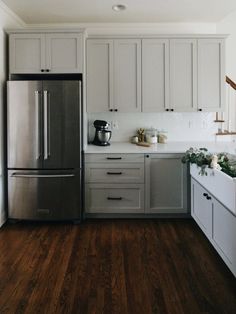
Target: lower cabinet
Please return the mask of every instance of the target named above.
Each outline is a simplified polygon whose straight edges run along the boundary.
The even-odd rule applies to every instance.
[[[183,214],[187,213],[187,166],[181,162],[182,154],[154,154],[149,155],[139,154],[85,154],[85,161],[86,202],[85,207],[86,213],[114,213],[131,214],[135,213],[152,214]]]
[[[87,154],[85,157],[85,180],[86,184],[85,193],[85,211],[89,214],[97,213],[104,214],[127,214],[144,213],[144,154]]]
[[[191,191],[192,196],[191,200],[192,204],[191,205],[191,214],[192,216],[201,228],[204,233],[205,233],[207,237],[212,237],[212,212],[213,208],[212,197],[203,187],[194,180],[192,178]]]
[[[146,213],[163,213],[161,214],[170,213],[187,213],[187,166],[181,162],[182,154],[147,154],[145,157],[145,208]]]
[[[87,213],[140,213],[144,213],[144,191],[143,184],[86,184],[86,209]]]
[[[231,269],[236,277],[236,218],[231,212],[215,199],[213,199],[213,209],[212,236],[213,244],[216,249],[230,269]]]
[[[199,226],[206,235],[212,244],[234,275],[236,277],[236,217],[212,195],[194,179],[191,179],[191,197],[192,201],[191,208],[191,214]]]

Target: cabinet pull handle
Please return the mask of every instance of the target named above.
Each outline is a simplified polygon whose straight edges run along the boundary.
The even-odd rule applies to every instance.
[[[108,175],[122,175],[122,172],[107,172]]]
[[[121,160],[123,158],[121,157],[108,157],[105,159],[110,160]]]
[[[203,193],[203,196],[207,197],[209,195],[207,193]]]
[[[123,197],[107,197],[107,200],[118,200],[118,201],[123,199],[121,198]]]
[[[205,197],[208,199],[206,200],[211,200],[211,197],[209,196]]]

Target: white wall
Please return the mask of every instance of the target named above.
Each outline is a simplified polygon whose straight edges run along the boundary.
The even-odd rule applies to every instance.
[[[5,83],[6,79],[7,70],[6,47],[6,34],[4,33],[4,29],[13,27],[15,28],[24,26],[24,23],[12,12],[0,1],[0,227],[4,223],[5,219],[4,199],[3,198],[4,193],[3,186],[3,171],[4,167],[3,162],[3,113],[5,101],[4,100]]]
[[[235,83],[236,81],[236,11],[229,15],[224,19],[216,25],[216,32],[219,33],[229,34],[229,35],[226,41],[226,73]]]

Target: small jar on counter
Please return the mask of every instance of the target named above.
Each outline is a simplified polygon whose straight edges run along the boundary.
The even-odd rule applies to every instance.
[[[149,142],[147,143],[153,144],[157,143],[157,129],[153,128],[149,128],[151,129],[146,129],[145,136],[146,134],[146,142]]]
[[[158,134],[158,143],[165,144],[167,141],[167,134],[166,136],[167,132],[163,130],[164,131],[160,131]]]

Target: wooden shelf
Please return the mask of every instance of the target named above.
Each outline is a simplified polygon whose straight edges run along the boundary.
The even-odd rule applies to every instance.
[[[216,133],[216,135],[221,135],[219,136],[228,135],[236,135],[236,132],[224,132],[220,133]]]

